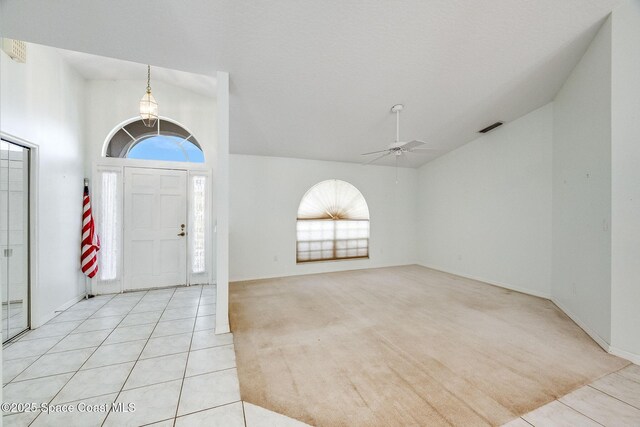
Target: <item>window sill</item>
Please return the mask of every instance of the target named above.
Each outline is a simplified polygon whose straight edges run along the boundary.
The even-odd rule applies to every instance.
[[[342,261],[361,260],[365,259],[369,259],[370,258],[367,254],[367,256],[358,256],[354,257],[338,258],[327,259],[315,260],[308,260],[304,261],[297,260],[296,263],[297,264],[322,263],[331,262]]]

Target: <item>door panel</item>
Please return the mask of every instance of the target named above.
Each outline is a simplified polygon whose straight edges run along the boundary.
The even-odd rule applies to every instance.
[[[124,260],[125,290],[130,290],[181,285],[186,284],[187,272],[186,268],[187,246],[186,236],[179,235],[186,230],[187,210],[187,171],[138,168],[125,168],[124,231]]]
[[[0,147],[0,285],[2,289],[3,339],[7,340],[29,328],[29,240],[28,236],[29,222],[29,149],[1,140]]]

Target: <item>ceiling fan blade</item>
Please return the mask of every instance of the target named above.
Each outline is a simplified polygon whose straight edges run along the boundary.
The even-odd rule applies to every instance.
[[[400,156],[402,160],[401,161],[406,164],[409,168],[413,168],[413,165],[409,157],[411,156],[407,156],[405,152],[404,154]]]
[[[425,147],[423,148],[415,148],[407,151],[413,152],[426,151],[436,151],[439,149],[433,148]]]
[[[363,153],[360,155],[369,155],[383,153],[389,151],[385,149],[385,150],[375,151],[373,152]]]
[[[391,154],[391,152],[389,151],[365,163],[362,164],[364,165],[368,165]]]
[[[417,140],[413,140],[402,145],[401,148],[404,150],[410,151],[418,147],[426,144],[425,142]]]

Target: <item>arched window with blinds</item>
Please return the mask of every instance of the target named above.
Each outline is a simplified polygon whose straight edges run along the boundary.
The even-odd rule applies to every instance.
[[[318,183],[306,192],[299,206],[297,218],[297,263],[318,261],[364,258],[369,258],[369,211],[366,201],[358,189],[348,182],[333,179]]]

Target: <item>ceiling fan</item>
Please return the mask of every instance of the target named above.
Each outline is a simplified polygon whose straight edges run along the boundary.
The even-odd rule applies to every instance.
[[[395,142],[391,143],[385,150],[371,152],[360,154],[365,156],[380,154],[362,165],[369,165],[383,158],[393,154],[395,157],[397,167],[398,158],[404,154],[417,151],[424,151],[435,150],[432,148],[421,147],[427,143],[419,140],[413,140],[408,142],[400,141],[400,113],[405,106],[401,104],[396,104],[391,108],[391,112],[396,114],[396,137]]]

